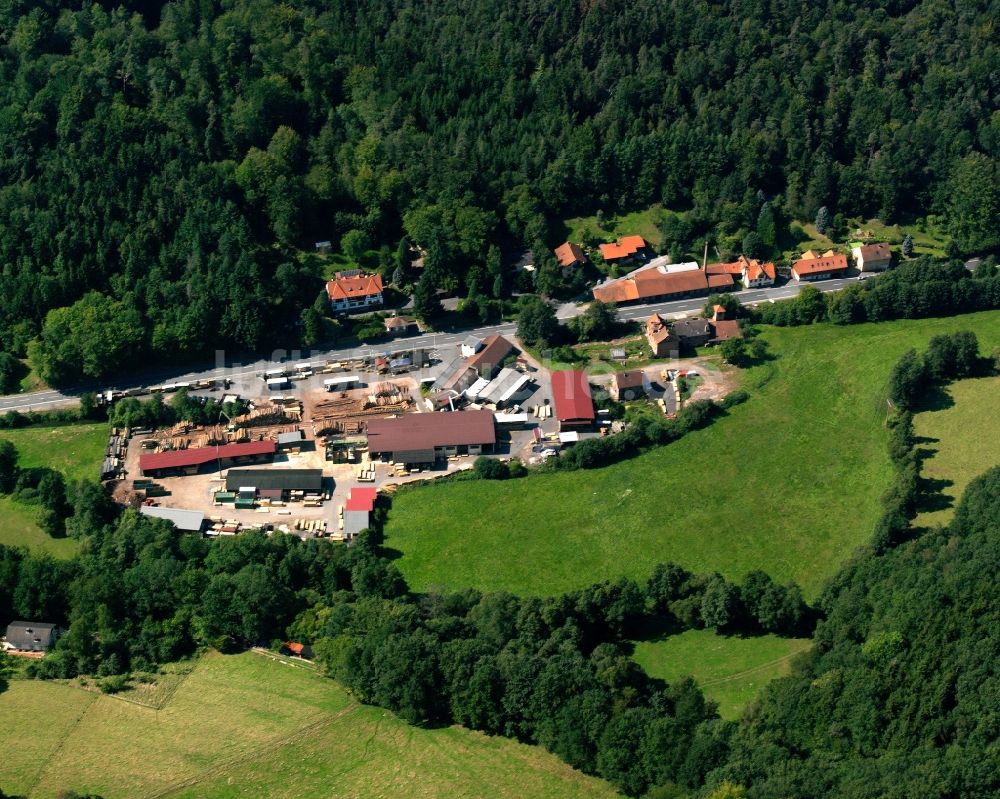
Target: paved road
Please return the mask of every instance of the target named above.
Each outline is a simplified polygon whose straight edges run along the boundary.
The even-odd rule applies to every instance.
[[[516,329],[515,323],[501,323],[471,330],[425,334],[403,338],[394,342],[310,352],[307,356],[295,351],[278,350],[269,357],[242,363],[225,362],[221,357],[215,367],[203,364],[191,372],[181,373],[176,370],[157,370],[120,378],[98,386],[83,386],[0,397],[0,414],[14,409],[21,412],[46,410],[75,404],[83,391],[109,387],[121,389],[153,385],[165,382],[181,382],[227,377],[237,385],[247,383],[277,362],[320,361],[331,359],[346,360],[383,353],[388,346],[397,349],[433,349],[458,344],[472,333],[480,337],[497,333],[510,336]],[[667,316],[678,317],[700,311],[704,306],[705,298],[692,299],[624,307],[619,310],[619,318],[626,320],[639,320],[647,317],[655,311]],[[790,283],[776,288],[744,290],[737,295],[744,306],[797,296],[800,284]],[[812,285],[825,292],[838,290],[850,284],[854,278],[818,281]],[[557,314],[562,321],[582,313],[579,306],[565,305],[560,307]]]

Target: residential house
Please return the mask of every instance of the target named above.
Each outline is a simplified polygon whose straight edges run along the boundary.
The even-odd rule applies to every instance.
[[[645,260],[649,253],[648,246],[644,239],[637,235],[623,237],[613,244],[600,244],[600,250],[603,260],[610,265]]]
[[[327,284],[327,292],[333,314],[364,311],[381,306],[383,299],[383,285],[381,275],[363,273],[358,270],[339,272]]]
[[[14,621],[7,626],[5,635],[0,642],[4,651],[12,654],[35,655],[39,656],[53,644],[58,634],[58,629],[55,624],[41,622],[19,621]]]
[[[845,274],[848,268],[847,256],[829,250],[822,255],[810,250],[803,254],[802,258],[794,262],[791,269],[792,276],[796,281],[805,282],[823,280],[841,276]]]
[[[740,256],[740,258],[733,262],[707,264],[705,268],[706,274],[711,275],[731,275],[735,279],[741,277],[743,273],[745,264],[747,260],[744,256]]]
[[[586,255],[579,246],[571,242],[567,241],[555,249],[554,253],[565,277],[569,277],[574,270],[584,266],[587,261]]]
[[[560,426],[560,431],[591,428],[595,419],[595,412],[591,393],[586,374],[577,370],[551,372],[551,384],[555,414]]]
[[[659,358],[677,357],[679,350],[679,343],[666,321],[659,314],[654,313],[645,322],[645,336],[654,357]]]
[[[705,345],[714,337],[715,331],[711,321],[703,318],[697,318],[677,321],[672,326],[673,332],[681,345],[692,348]]]
[[[755,288],[773,286],[776,280],[776,270],[773,262],[762,262],[756,259],[747,259],[742,255],[743,267],[741,274],[742,284],[747,288]]]
[[[639,369],[615,372],[609,392],[615,401],[626,401],[636,399],[644,396],[649,392],[650,384],[644,371]]]
[[[884,271],[892,265],[892,252],[889,243],[877,243],[879,244],[860,245],[852,248],[852,255],[858,271],[862,273]]]
[[[712,292],[722,292],[733,289],[734,283],[730,274],[710,275],[700,269],[685,271],[669,271],[664,267],[649,267],[636,271],[616,280],[611,280],[595,287],[592,291],[594,298],[606,303],[623,304],[635,302],[647,302],[662,301],[707,295]]]

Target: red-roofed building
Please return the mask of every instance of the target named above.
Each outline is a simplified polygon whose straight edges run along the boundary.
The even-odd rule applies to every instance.
[[[828,279],[842,276],[848,269],[847,257],[830,250],[821,255],[811,250],[804,253],[803,257],[793,264],[791,270],[792,277],[797,281],[814,281]]]
[[[688,297],[703,296],[713,291],[722,291],[731,290],[734,285],[732,276],[728,274],[708,274],[700,269],[680,272],[669,272],[657,267],[649,266],[616,280],[608,281],[593,288],[592,293],[595,298],[606,303],[622,304],[638,301],[642,302],[663,301]]]
[[[773,286],[776,279],[776,270],[773,262],[765,262],[755,259],[747,259],[743,256],[740,257],[745,261],[742,273],[742,282],[746,288],[755,288],[769,286]]]
[[[346,538],[351,539],[360,532],[370,527],[371,517],[377,495],[377,489],[373,487],[354,486],[350,490],[343,509],[344,533]]]
[[[595,412],[591,393],[586,374],[576,369],[551,373],[551,382],[555,413],[560,425],[560,430],[571,430],[591,427],[595,419]]]
[[[297,642],[285,642],[283,648],[288,654],[305,659],[312,659],[314,654],[311,646],[310,645]]]
[[[217,463],[223,468],[236,463],[256,462],[270,460],[275,455],[276,443],[272,440],[195,448],[140,455],[139,468],[144,476],[156,476],[178,470],[195,470],[199,467],[211,463]]]
[[[644,258],[647,252],[647,243],[640,235],[624,236],[617,242],[610,244],[600,244],[600,250],[603,260],[607,263],[611,264]]]
[[[569,276],[574,269],[581,267],[586,263],[587,259],[585,254],[579,246],[571,242],[567,241],[555,249],[554,253],[564,275]]]
[[[380,306],[383,300],[383,285],[381,276],[362,273],[358,270],[348,272],[338,272],[335,277],[327,282],[327,292],[333,313],[345,313],[364,310]]]

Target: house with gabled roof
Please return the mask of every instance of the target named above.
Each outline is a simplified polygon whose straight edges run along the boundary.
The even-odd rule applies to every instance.
[[[852,255],[858,271],[863,273],[884,271],[892,265],[892,252],[889,243],[878,243],[855,246],[852,250]]]
[[[581,248],[572,242],[566,241],[554,250],[555,256],[562,270],[564,276],[569,276],[574,270],[584,266],[587,262],[587,257]]]
[[[657,313],[653,313],[646,321],[644,327],[645,337],[652,351],[653,356],[658,358],[677,357],[679,352],[679,342],[672,332],[668,323]]]
[[[622,263],[634,260],[644,260],[648,254],[648,245],[642,237],[637,235],[624,236],[614,243],[600,245],[601,256],[606,263],[611,264]]]
[[[803,254],[802,258],[794,262],[791,269],[792,276],[796,281],[807,282],[828,279],[842,276],[848,269],[847,257],[830,250],[822,254],[809,250]]]
[[[59,631],[55,624],[42,622],[20,621],[14,621],[7,626],[5,635],[0,641],[3,650],[11,654],[33,656],[40,657],[55,641]]]
[[[360,312],[381,306],[383,299],[383,283],[380,275],[363,273],[359,270],[337,272],[335,277],[328,282],[326,288],[332,311],[334,314]]]

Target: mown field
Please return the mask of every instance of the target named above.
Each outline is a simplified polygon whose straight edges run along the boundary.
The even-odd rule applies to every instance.
[[[538,595],[553,594],[624,574],[643,580],[657,562],[672,560],[698,572],[717,570],[736,580],[751,569],[763,569],[779,581],[796,580],[812,598],[853,548],[868,539],[892,472],[885,451],[885,387],[890,366],[910,347],[922,348],[936,333],[974,329],[986,353],[1000,343],[1000,311],[951,318],[841,327],[826,324],[794,329],[769,328],[764,334],[775,359],[748,371],[745,379],[752,398],[710,427],[669,446],[604,469],[534,476],[516,481],[441,484],[405,491],[396,496],[387,526],[387,545],[402,554],[397,563],[414,589],[474,587]]]
[[[649,675],[671,682],[685,676],[692,676],[707,696],[718,704],[720,714],[723,718],[736,719],[768,681],[788,674],[792,658],[809,647],[810,641],[802,639],[789,639],[771,635],[748,638],[716,635],[712,630],[690,630],[661,640],[637,642],[633,656]]]
[[[15,680],[8,691],[0,695],[2,768],[0,788],[32,797],[53,797],[65,789],[98,793],[107,799],[269,797],[304,799],[392,797],[537,797],[541,799],[617,796],[607,783],[580,774],[540,749],[455,728],[429,730],[410,727],[384,710],[358,705],[337,684],[304,667],[251,652],[236,656],[206,655],[158,709],[131,703],[127,692],[122,698],[90,693],[75,685]]]
[[[61,470],[69,483],[84,479],[97,480],[100,476],[100,469],[108,436],[108,427],[107,423],[93,423],[47,426],[37,426],[8,430],[0,430],[0,438],[12,441],[19,452],[19,465],[23,467],[45,466]]]
[[[946,388],[946,394],[952,404],[947,407],[920,412],[915,416],[914,424],[917,435],[926,439],[917,446],[926,453],[921,473],[936,498],[916,519],[916,525],[927,526],[949,523],[953,509],[970,481],[990,468],[1000,464],[1000,377],[959,381]]]
[[[0,438],[12,441],[18,450],[19,465],[26,468],[44,466],[60,470],[70,485],[81,479],[98,479],[109,427],[102,422],[70,425],[38,426],[9,430],[0,430]],[[0,496],[0,512],[4,522],[0,525],[0,544],[25,546],[36,551],[46,551],[57,557],[71,557],[76,550],[77,542],[71,539],[53,539],[38,527],[37,520],[40,509],[17,501],[11,497]]]

